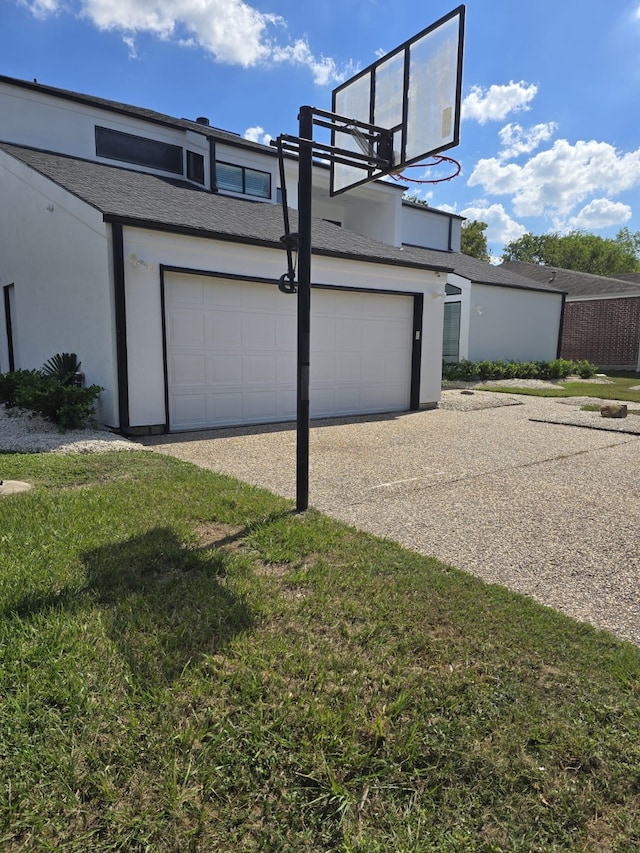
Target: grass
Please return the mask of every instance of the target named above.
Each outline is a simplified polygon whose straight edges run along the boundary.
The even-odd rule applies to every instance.
[[[0,848],[6,853],[17,851],[235,851],[344,851],[350,853],[481,851],[631,851],[640,848],[640,650],[524,598],[312,512],[297,516],[285,500],[158,454],[115,453],[86,456],[2,455],[2,476],[34,482],[33,491],[0,500],[0,756],[5,784],[0,805]]]
[[[610,383],[590,382],[586,380],[558,380],[556,388],[545,388],[502,386],[495,385],[480,387],[476,390],[486,390],[505,393],[544,397],[570,397],[575,396],[640,403],[640,390],[630,390],[640,384],[640,374],[624,372],[611,372],[606,375]]]

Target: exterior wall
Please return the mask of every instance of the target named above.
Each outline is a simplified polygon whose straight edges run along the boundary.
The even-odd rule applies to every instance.
[[[0,190],[2,197],[0,208],[0,288],[13,282],[15,299],[12,311],[12,323],[17,369],[38,369],[51,356],[60,352],[75,352],[81,361],[87,384],[98,384],[106,389],[100,396],[98,418],[106,424],[115,425],[116,420],[113,295],[110,280],[110,251],[107,230],[99,213],[53,183],[0,151]],[[0,360],[4,369],[8,369],[4,316],[0,325]]]
[[[0,82],[0,114],[3,118],[0,138],[4,141],[68,154],[154,174],[165,174],[156,170],[96,156],[95,137],[95,126],[99,125],[122,132],[154,139],[184,147],[183,162],[186,158],[186,149],[203,154],[205,167],[205,186],[210,187],[209,146],[206,137],[193,131],[167,127],[138,118],[100,109],[96,106],[80,103],[24,88]]]
[[[417,206],[402,205],[402,242],[406,244],[444,251],[460,251],[460,221],[441,212],[435,211],[424,205],[422,209]],[[453,227],[457,222],[457,228]]]
[[[561,353],[563,358],[576,359],[586,359],[601,368],[636,370],[640,370],[640,297],[566,301]]]
[[[277,280],[285,270],[286,261],[284,252],[254,247],[141,230],[127,227],[124,231],[124,243],[130,411],[130,423],[132,427],[164,424],[166,419],[164,389],[164,359],[162,347],[162,314],[160,276],[160,265],[183,268],[200,272],[222,273]],[[420,405],[434,405],[440,398],[443,305],[443,298],[432,298],[432,294],[442,294],[445,280],[443,275],[433,272],[346,261],[316,256],[312,264],[312,280],[316,283],[340,285],[347,287],[425,293],[420,394]],[[133,267],[126,259],[133,253],[148,266]],[[293,298],[282,293],[282,300]]]
[[[485,360],[550,360],[557,357],[557,352],[562,300],[562,294],[549,293],[475,284],[471,287],[468,358],[472,361]]]

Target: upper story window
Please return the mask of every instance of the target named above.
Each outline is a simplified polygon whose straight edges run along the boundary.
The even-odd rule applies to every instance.
[[[130,163],[176,174],[183,175],[183,149],[179,146],[102,127],[96,126],[95,130],[96,142],[96,152],[98,156]]]
[[[459,295],[462,293],[462,289],[454,285],[447,283],[445,286],[445,295]]]
[[[216,177],[218,189],[239,193],[256,197],[271,199],[271,173],[250,168],[226,163],[216,162]]]
[[[188,179],[201,184],[205,184],[205,178],[204,159],[203,155],[193,151],[187,150],[187,177]]]

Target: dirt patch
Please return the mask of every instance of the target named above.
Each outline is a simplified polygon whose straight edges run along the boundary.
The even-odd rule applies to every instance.
[[[246,529],[240,526],[230,525],[217,522],[201,522],[194,530],[194,534],[200,547],[205,548],[219,548],[223,547],[234,548],[238,548],[242,540],[246,534]]]

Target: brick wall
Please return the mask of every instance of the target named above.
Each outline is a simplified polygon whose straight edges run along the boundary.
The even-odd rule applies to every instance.
[[[614,368],[632,370],[637,370],[640,345],[640,297],[566,302],[561,348],[561,357],[569,359],[586,359],[601,368]]]

